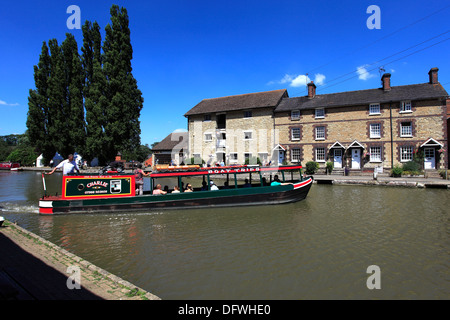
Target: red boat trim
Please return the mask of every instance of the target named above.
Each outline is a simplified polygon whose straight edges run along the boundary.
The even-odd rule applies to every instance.
[[[39,209],[39,213],[42,214],[53,214],[53,208],[46,208],[40,207]]]
[[[294,189],[297,189],[306,185],[312,183],[312,178],[309,178],[308,180],[295,184],[294,185]]]

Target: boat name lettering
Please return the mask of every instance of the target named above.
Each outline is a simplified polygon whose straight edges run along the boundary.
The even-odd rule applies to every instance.
[[[235,173],[254,172],[260,171],[260,168],[239,168],[237,169],[220,169],[208,170],[208,174],[218,174]]]
[[[108,183],[103,181],[94,181],[92,182],[91,182],[87,184],[87,188],[90,188],[94,186],[102,186],[106,188],[108,185]]]

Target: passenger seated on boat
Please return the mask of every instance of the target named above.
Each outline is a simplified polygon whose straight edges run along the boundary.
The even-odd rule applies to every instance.
[[[178,186],[174,186],[174,191],[173,189],[172,193],[180,193],[179,187]]]
[[[248,179],[245,179],[245,182],[243,186],[244,188],[251,187],[252,187],[251,184],[250,184]]]
[[[226,181],[225,180],[224,185],[222,189],[229,189],[230,188],[228,182]]]
[[[153,190],[153,195],[164,195],[168,192],[166,192],[161,189],[163,187],[159,184],[157,184],[156,189]]]
[[[189,183],[188,183],[184,192],[193,192],[193,189],[191,184]]]
[[[206,181],[203,181],[202,184],[201,191],[207,191],[208,189]]]
[[[291,185],[294,183],[284,183],[279,180],[278,175],[276,175],[274,176],[274,180],[271,184],[271,186],[287,185]]]
[[[219,189],[212,180],[211,182],[210,180],[210,187],[211,191],[214,191],[219,190]]]
[[[169,193],[169,189],[167,185],[166,185],[163,190],[167,193]]]

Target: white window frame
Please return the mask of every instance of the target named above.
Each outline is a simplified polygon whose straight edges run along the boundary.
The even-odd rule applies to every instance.
[[[377,146],[375,147],[371,147],[369,148],[370,156],[370,162],[382,162],[382,157],[381,152],[382,154],[382,150],[381,146]]]
[[[299,128],[292,128],[291,131],[291,140],[295,141],[296,140],[300,140],[301,138],[301,129]],[[294,130],[297,131],[298,131],[298,137],[295,137]]]
[[[404,147],[400,147],[400,162],[406,162],[411,161],[413,160],[413,156],[414,148],[411,146],[402,146]]]
[[[374,103],[369,105],[369,115],[380,115],[381,113],[381,108],[379,103]]]
[[[260,160],[263,165],[268,162],[268,153],[266,152],[260,152],[259,151],[258,156],[260,159]]]
[[[325,109],[323,108],[319,108],[315,109],[315,118],[317,119],[321,119],[325,117]]]
[[[244,140],[248,141],[249,140],[253,140],[253,131],[249,130],[243,131],[244,133]],[[247,134],[250,134],[248,138]]]
[[[413,137],[412,131],[412,125],[413,127],[412,121],[407,121],[403,122],[400,122],[400,137]],[[409,126],[405,126],[402,124],[407,123],[411,124]],[[409,130],[405,129],[408,128],[409,128]]]
[[[315,140],[325,140],[325,130],[326,132],[325,126],[317,126],[319,127],[315,127]],[[319,129],[323,129],[323,132],[319,132],[318,128]]]
[[[401,101],[400,106],[400,113],[411,113],[412,111],[412,102],[410,101]]]
[[[291,113],[291,121],[294,120],[299,120],[301,115],[300,110],[292,110]]]
[[[209,132],[205,132],[204,135],[204,141],[207,142],[212,142],[213,140],[213,134]],[[208,137],[209,136],[212,138],[208,139]]]
[[[326,153],[325,148],[320,147],[315,149],[315,154],[316,162],[325,162],[326,158]]]
[[[301,149],[299,148],[292,148],[291,151],[291,162],[301,162]],[[295,154],[294,152],[295,150]]]
[[[229,161],[232,162],[237,162],[238,160],[238,153],[236,152],[231,152],[233,153],[229,153]]]
[[[371,123],[370,126],[370,138],[381,138],[381,124],[379,123]]]

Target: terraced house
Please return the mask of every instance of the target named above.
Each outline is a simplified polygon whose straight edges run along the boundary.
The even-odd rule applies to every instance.
[[[375,167],[389,169],[395,165],[411,161],[415,154],[422,154],[425,169],[440,169],[448,167],[448,144],[447,115],[450,111],[450,102],[448,94],[438,81],[438,68],[432,68],[428,74],[428,82],[401,86],[391,86],[391,75],[387,73],[382,76],[380,88],[320,95],[316,95],[316,85],[312,82],[308,84],[308,96],[290,98],[286,90],[280,90],[204,100],[185,114],[188,119],[190,154],[228,164],[243,163],[246,158],[257,156],[265,163],[300,163],[304,164],[308,161],[317,161],[323,168],[328,160],[333,162],[335,168],[346,168],[359,171],[372,171]]]

